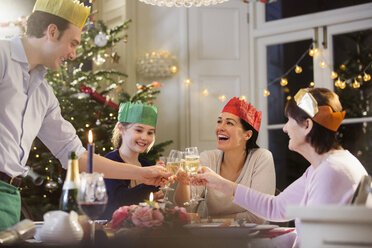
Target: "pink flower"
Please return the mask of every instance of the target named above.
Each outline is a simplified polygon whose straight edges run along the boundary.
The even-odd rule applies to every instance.
[[[152,209],[151,207],[147,206],[145,207],[141,207],[136,209],[132,216],[132,221],[135,226],[140,227],[154,227],[161,226],[163,222],[164,218],[163,214],[158,210],[160,209]]]
[[[175,206],[174,209],[174,210],[179,211],[185,213],[187,213],[186,209],[182,207]]]
[[[121,207],[118,209],[113,213],[112,222],[112,227],[113,229],[117,229],[121,227],[122,222],[132,215],[131,214],[130,211],[134,211],[137,207],[136,205],[132,205],[130,206],[125,206]]]

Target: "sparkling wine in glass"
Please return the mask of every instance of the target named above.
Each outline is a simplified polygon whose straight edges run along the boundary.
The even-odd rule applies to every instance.
[[[103,174],[94,172],[95,173],[86,173],[84,172],[80,174],[80,185],[78,193],[78,203],[83,212],[89,217],[91,226],[91,239],[94,243],[95,227],[95,222],[104,211],[106,206],[108,197],[107,196],[106,189],[104,181]]]
[[[183,153],[179,151],[175,150],[171,150],[169,155],[166,159],[166,166],[167,172],[173,173],[171,177],[175,177],[180,167],[182,158],[183,158]],[[172,202],[168,200],[168,191],[174,191],[174,189],[170,187],[170,184],[167,184],[161,189],[165,191],[164,196],[164,198],[159,200],[159,202],[163,202],[166,204],[173,204]]]
[[[197,147],[189,147],[185,149],[185,157],[184,168],[187,174],[190,175],[196,174],[200,167],[200,159],[198,149]],[[189,206],[193,204],[197,204],[200,199],[197,198],[196,194],[196,190],[195,186],[190,185],[191,197],[189,201],[184,203],[185,206]]]

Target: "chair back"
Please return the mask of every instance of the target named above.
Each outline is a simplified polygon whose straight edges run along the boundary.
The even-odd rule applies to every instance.
[[[364,176],[363,176],[353,196],[351,204],[356,205],[364,205],[369,206],[370,204],[372,208],[372,184],[371,186],[372,181],[372,177],[370,175],[366,175]]]

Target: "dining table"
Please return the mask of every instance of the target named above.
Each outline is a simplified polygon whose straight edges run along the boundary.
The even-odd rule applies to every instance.
[[[168,247],[183,248],[218,248],[223,247],[234,248],[245,247],[243,248],[262,247],[276,247],[272,240],[280,238],[293,238],[295,235],[294,228],[280,227],[277,225],[266,224],[260,225],[249,223],[240,224],[233,222],[228,224],[216,222],[214,223],[192,223],[176,229],[166,229],[162,228],[154,229],[132,228],[122,228],[118,230],[114,230],[103,226],[99,226],[96,231],[95,240],[94,244],[88,240],[84,240],[77,244],[68,245],[64,244],[50,244],[41,242],[31,239],[17,243],[6,247],[28,247],[32,248],[41,247],[101,247],[114,248],[118,247],[139,248],[164,248]]]

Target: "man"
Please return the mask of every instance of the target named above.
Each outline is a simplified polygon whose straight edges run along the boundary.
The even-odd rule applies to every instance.
[[[67,166],[68,152],[75,151],[79,158],[80,170],[86,170],[87,164],[87,153],[81,142],[77,136],[74,127],[62,117],[58,101],[49,85],[44,78],[46,67],[52,70],[57,70],[63,61],[75,59],[77,47],[81,39],[81,30],[91,9],[73,0],[37,0],[32,13],[27,22],[26,37],[16,37],[8,41],[0,40],[0,195],[0,231],[17,223],[20,218],[20,194],[15,186],[19,176],[25,177],[29,169],[26,164],[33,141],[37,136],[60,161],[65,169]],[[162,177],[168,177],[169,175],[162,166],[140,167],[134,165],[115,162],[94,154],[94,170],[103,173],[106,178],[123,179],[136,179],[148,184],[158,185]]]

